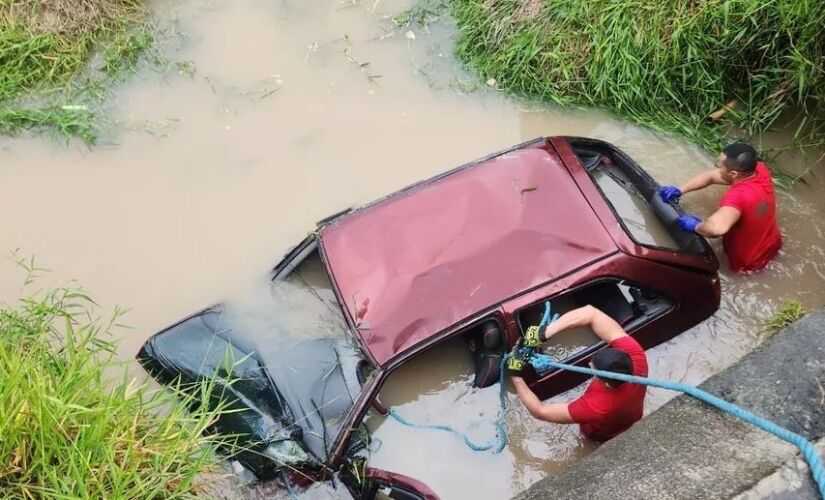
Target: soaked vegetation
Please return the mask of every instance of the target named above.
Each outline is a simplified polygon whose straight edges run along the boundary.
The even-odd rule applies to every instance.
[[[4,410],[4,418],[0,420],[0,497],[7,498],[168,498],[195,496],[201,486],[196,481],[197,474],[211,468],[216,462],[215,451],[220,444],[216,438],[202,435],[216,417],[216,413],[203,409],[190,412],[189,407],[208,407],[197,403],[207,400],[211,391],[207,384],[199,394],[178,394],[150,389],[127,377],[115,382],[105,379],[113,367],[113,345],[106,340],[109,329],[115,326],[114,321],[103,324],[91,317],[91,299],[78,289],[59,288],[21,299],[15,307],[0,307],[0,404]]]
[[[485,79],[508,92],[527,95],[563,105],[603,108],[651,128],[681,135],[709,149],[716,150],[732,130],[752,135],[768,130],[790,114],[799,114],[796,144],[825,143],[821,117],[825,109],[825,2],[798,0],[706,0],[686,2],[665,2],[658,0],[612,0],[593,2],[585,0],[448,0],[459,27],[458,56]]]
[[[791,324],[796,322],[808,313],[807,309],[799,302],[795,300],[786,300],[766,323],[766,334],[771,335],[785,328]]]
[[[96,138],[94,104],[101,96],[101,81],[115,79],[134,67],[140,54],[150,47],[153,40],[141,0],[0,0],[0,133],[13,134],[25,129],[50,129],[66,135],[78,137],[91,144]]]

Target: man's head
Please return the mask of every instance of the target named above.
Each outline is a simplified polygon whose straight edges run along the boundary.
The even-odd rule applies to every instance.
[[[621,350],[613,348],[606,348],[595,353],[591,359],[591,364],[594,369],[598,370],[607,371],[629,375],[632,375],[632,363],[628,354]],[[599,378],[610,387],[617,387],[625,383],[617,380],[604,379]]]
[[[757,161],[757,153],[753,147],[744,143],[735,143],[726,147],[719,155],[717,162],[717,166],[720,170],[723,179],[730,182],[750,176],[754,172]]]

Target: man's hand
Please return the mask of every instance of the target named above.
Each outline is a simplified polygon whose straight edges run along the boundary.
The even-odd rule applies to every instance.
[[[660,188],[659,193],[663,201],[668,202],[674,201],[678,201],[683,194],[681,190],[677,187],[672,185],[667,185]]]
[[[547,328],[545,324],[544,326],[529,326],[524,335],[524,346],[532,348],[539,348],[546,339],[545,333]]]
[[[527,366],[529,353],[522,353],[521,346],[517,343],[513,348],[508,359],[506,367],[506,371],[508,375],[513,376],[522,377],[524,368]]]
[[[527,364],[526,360],[516,357],[510,357],[507,364],[506,369],[507,374],[511,376],[516,376],[520,377],[523,376],[523,371]]]
[[[691,232],[696,232],[696,227],[703,221],[698,217],[691,214],[684,214],[679,216],[677,220],[677,224],[682,231]]]

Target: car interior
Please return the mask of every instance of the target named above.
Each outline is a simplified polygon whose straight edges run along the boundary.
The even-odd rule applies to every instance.
[[[669,310],[673,305],[667,298],[644,288],[613,278],[607,278],[581,287],[551,301],[551,314],[563,314],[573,309],[587,305],[592,305],[607,314],[628,331],[635,329]],[[545,343],[545,352],[556,359],[564,361],[573,361],[575,357],[599,345],[602,341],[588,327],[563,332],[553,337]],[[518,322],[522,332],[531,325],[538,325],[544,312],[544,302],[527,307],[518,314]]]
[[[552,314],[562,314],[578,307],[592,305],[609,315],[627,330],[633,330],[670,309],[672,304],[667,298],[638,286],[612,278],[599,280],[550,301]],[[505,336],[500,324],[494,320],[488,320],[470,328],[465,335],[475,368],[474,387],[487,387],[498,382],[500,374],[500,364],[505,342]],[[545,345],[545,353],[559,360],[572,361],[578,356],[601,344],[601,340],[588,327],[568,331],[553,337]],[[544,312],[544,301],[524,309],[517,316],[522,333],[529,325],[538,325]]]
[[[505,334],[497,320],[489,319],[469,329],[464,335],[468,343],[469,350],[472,357],[475,374],[473,386],[483,388],[499,382],[501,357],[505,346]]]

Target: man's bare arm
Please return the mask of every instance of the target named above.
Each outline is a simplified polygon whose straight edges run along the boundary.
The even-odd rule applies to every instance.
[[[742,215],[736,208],[725,206],[720,208],[706,220],[697,225],[695,231],[702,236],[714,238],[723,236],[736,224]]]
[[[714,184],[728,185],[729,183],[722,178],[720,169],[714,169],[712,170],[705,171],[698,174],[684,183],[680,188],[680,189],[683,194],[693,191],[699,190]]]
[[[512,380],[519,398],[532,416],[538,419],[553,423],[565,424],[574,423],[568,409],[568,404],[564,403],[559,403],[543,404],[527,385],[521,377],[513,376]]]
[[[593,306],[588,305],[570,311],[559,317],[556,321],[549,324],[544,334],[544,338],[547,339],[559,332],[569,329],[578,327],[589,326],[600,339],[608,343],[627,335],[627,334],[617,322],[601,311]]]

